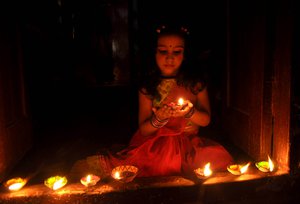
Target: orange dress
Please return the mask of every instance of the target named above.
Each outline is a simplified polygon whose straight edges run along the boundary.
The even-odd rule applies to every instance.
[[[215,171],[222,170],[226,170],[227,165],[232,163],[233,159],[227,150],[222,146],[216,142],[207,138],[199,137],[198,131],[186,131],[191,124],[192,126],[191,120],[183,118],[170,118],[169,122],[164,126],[158,129],[156,133],[150,136],[144,136],[138,129],[133,136],[128,147],[116,154],[100,155],[99,157],[101,166],[105,172],[109,174],[114,167],[120,165],[133,165],[139,168],[139,172],[138,176],[144,177],[149,176],[156,176],[179,175],[186,173],[191,173],[195,168],[202,167],[207,163],[210,162],[211,164],[210,168]],[[176,101],[180,98],[188,99],[194,104],[196,101],[196,96],[186,89],[177,85],[174,79],[164,79],[158,88],[158,89],[162,96],[160,100],[154,99],[153,102],[153,106],[158,107],[164,104]]]

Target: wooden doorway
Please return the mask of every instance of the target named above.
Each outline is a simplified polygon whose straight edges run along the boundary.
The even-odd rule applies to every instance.
[[[223,128],[230,139],[234,144],[255,160],[264,159],[269,155],[278,163],[281,168],[288,170],[289,164],[290,118],[291,58],[292,26],[292,20],[289,14],[288,4],[284,2],[268,4],[265,2],[249,0],[240,2],[234,2],[229,0],[227,6],[228,19],[227,20],[227,57],[226,80],[224,96],[223,113]]]
[[[20,160],[31,147],[32,144],[31,123],[30,115],[28,109],[26,88],[24,82],[23,66],[22,55],[19,32],[18,33],[18,28],[15,22],[7,22],[2,25],[3,31],[0,32],[0,111],[0,182]]]

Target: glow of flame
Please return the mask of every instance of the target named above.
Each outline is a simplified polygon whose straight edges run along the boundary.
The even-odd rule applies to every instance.
[[[91,182],[91,175],[88,175],[86,179],[86,182],[89,183]]]
[[[181,98],[179,98],[178,101],[178,105],[182,106],[184,102],[185,101]]]
[[[17,191],[21,189],[27,182],[27,179],[19,178],[21,177],[17,177],[12,179],[11,179],[7,181],[4,185],[11,191]]]
[[[51,189],[54,190],[56,190],[66,185],[68,181],[66,177],[57,176],[53,176],[48,178],[44,181],[44,185],[45,185]]]
[[[101,179],[97,176],[92,174],[88,174],[88,175],[84,177],[80,180],[83,185],[87,187],[89,186],[93,186],[97,184],[97,182]]]
[[[268,155],[268,158],[269,170],[271,173],[274,169],[274,165],[272,161]]]
[[[115,179],[121,179],[120,176],[120,174],[117,170],[114,175]]]
[[[15,183],[11,185],[7,188],[9,188],[9,190],[13,191],[17,191],[21,189],[25,184],[25,182],[21,182],[19,183]]]
[[[247,171],[250,164],[250,162],[248,163],[240,169],[241,174],[243,174]]]
[[[210,163],[207,163],[204,168],[204,172],[203,170],[204,176],[209,176],[213,173],[212,172],[210,168]]]
[[[63,178],[60,178],[60,179],[56,181],[53,185],[53,190],[56,190],[60,188],[64,185],[63,182]]]

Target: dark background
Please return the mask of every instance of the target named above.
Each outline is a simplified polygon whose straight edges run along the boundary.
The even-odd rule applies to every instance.
[[[144,60],[150,56],[149,47],[157,25],[167,22],[177,22],[189,28],[191,37],[195,48],[195,54],[209,64],[206,70],[209,74],[209,91],[211,99],[213,119],[207,130],[217,130],[221,101],[222,71],[225,67],[226,17],[226,10],[225,1],[182,1],[178,2],[168,1],[108,0],[31,0],[25,1],[17,0],[8,2],[3,7],[6,11],[1,13],[3,23],[12,30],[17,29],[18,41],[17,46],[21,51],[22,60],[21,65],[24,70],[24,79],[30,115],[32,120],[33,138],[32,147],[15,167],[11,174],[16,175],[37,174],[35,181],[39,182],[48,175],[58,172],[68,172],[76,161],[90,155],[95,154],[104,147],[120,148],[125,146],[137,129],[138,92],[136,83],[139,71],[143,69]]]
[[[39,154],[37,160],[50,163],[47,159],[50,155],[57,168],[62,168],[66,163],[71,164],[76,160],[96,151],[107,144],[126,144],[137,129],[137,87],[135,83],[138,71],[143,68],[143,59],[147,58],[149,42],[157,25],[167,21],[178,22],[188,26],[198,55],[208,62],[209,88],[213,117],[208,130],[216,130],[219,126],[219,118],[221,113],[223,74],[226,65],[225,61],[226,25],[226,0],[198,1],[189,0],[176,2],[168,0],[163,1],[115,0],[60,0],[32,0],[24,1],[16,0],[8,3],[7,11],[1,13],[2,19],[12,26],[16,25],[20,35],[20,45],[23,51],[23,59],[25,74],[25,79],[34,133],[34,148],[28,155]],[[295,37],[295,41],[293,57],[292,115],[295,140],[299,141],[299,82],[297,78],[299,71],[299,39]],[[24,170],[24,163],[33,161],[30,156],[18,165]],[[295,18],[295,36],[299,33],[298,18]],[[299,146],[299,142],[292,143]],[[298,146],[292,149],[299,150]],[[55,149],[50,150],[54,145]]]
[[[209,91],[212,108],[212,122],[208,129],[218,129],[221,111],[223,75],[226,64],[225,58],[226,50],[226,0],[198,1],[187,0],[178,2],[167,0],[163,1],[113,0],[34,0],[22,1],[18,0],[8,3],[8,11],[1,14],[5,22],[12,25],[17,25],[20,35],[29,105],[32,117],[35,141],[49,141],[54,135],[48,136],[39,132],[41,131],[58,128],[63,129],[82,126],[94,124],[93,128],[97,127],[91,137],[93,141],[108,143],[127,143],[137,128],[137,91],[136,80],[137,74],[143,67],[143,61],[149,54],[149,43],[157,25],[169,21],[178,22],[189,27],[196,53],[200,58],[208,62],[207,72],[209,76]],[[293,109],[295,121],[299,121],[299,98],[297,89],[298,85],[296,79],[299,61],[297,57],[299,52],[299,40],[295,37],[295,45],[293,73]],[[56,137],[68,140],[74,137],[89,137],[89,134],[64,134]],[[299,33],[297,25],[295,34]]]
[[[210,77],[210,92],[213,112],[216,117],[212,122],[217,121],[218,105],[221,101],[219,90],[222,83],[221,70],[224,66],[226,8],[225,1],[186,1],[182,2],[164,1],[103,0],[42,0],[16,1],[10,5],[11,13],[7,16],[9,21],[16,21],[20,32],[27,89],[29,96],[29,103],[33,121],[34,130],[54,126],[65,127],[73,121],[78,119],[82,122],[88,123],[91,117],[97,121],[99,126],[112,130],[111,136],[102,136],[104,141],[109,142],[115,139],[120,142],[127,142],[137,127],[137,92],[136,79],[138,71],[143,68],[143,59],[148,56],[149,40],[153,35],[157,26],[162,23],[173,21],[188,27],[198,55],[211,64],[207,70]],[[48,138],[37,133],[34,137],[38,140],[48,140]],[[111,127],[113,123],[116,127]]]

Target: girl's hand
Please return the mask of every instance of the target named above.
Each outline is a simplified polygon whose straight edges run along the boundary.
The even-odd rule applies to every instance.
[[[186,114],[190,112],[193,107],[193,104],[188,100],[186,100],[184,104],[185,105],[179,106],[162,105],[164,106],[158,109],[156,108],[152,108],[153,112],[155,115],[159,120],[163,120],[168,119],[172,117],[185,117]]]
[[[190,112],[193,107],[193,104],[188,100],[186,100],[184,104],[178,108],[176,108],[172,116],[175,117],[183,117],[188,113]]]
[[[153,113],[155,114],[156,118],[160,120],[164,120],[168,119],[174,115],[175,110],[171,107],[167,105],[163,105],[162,107],[158,109],[159,108],[152,108]]]

